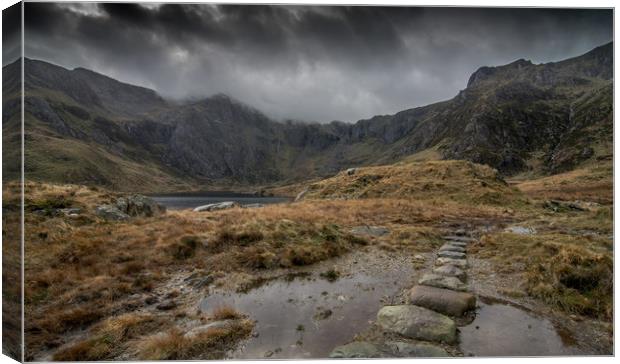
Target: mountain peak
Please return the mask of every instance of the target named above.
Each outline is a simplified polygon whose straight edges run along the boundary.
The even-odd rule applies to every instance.
[[[522,58],[507,64],[499,66],[484,66],[475,71],[470,77],[467,84],[467,88],[476,87],[484,83],[494,79],[511,79],[542,72],[543,76],[534,77],[534,82],[538,82],[535,79],[543,80],[549,77],[550,72],[554,73],[556,77],[562,77],[566,78],[575,77],[600,77],[606,79],[611,78],[611,71],[613,63],[613,42],[611,42],[595,48],[580,56],[571,58],[558,62],[553,62],[536,65],[530,61]]]

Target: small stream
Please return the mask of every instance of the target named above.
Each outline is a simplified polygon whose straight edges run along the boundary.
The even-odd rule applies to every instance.
[[[277,280],[266,284],[247,293],[215,293],[204,299],[201,304],[201,309],[207,312],[220,305],[230,305],[242,312],[248,313],[251,319],[257,320],[254,336],[243,344],[229,356],[236,359],[287,358],[326,358],[334,347],[347,343],[358,333],[366,329],[375,320],[377,312],[389,297],[397,296],[403,289],[411,286],[415,274],[412,265],[406,257],[375,257],[373,262],[353,262],[347,275],[333,282],[328,281],[316,274],[306,277],[295,278],[291,281]]]

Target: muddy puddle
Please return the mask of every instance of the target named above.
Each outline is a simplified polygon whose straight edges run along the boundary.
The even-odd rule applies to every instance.
[[[486,302],[488,303],[480,303],[474,321],[470,324],[460,328],[460,347],[464,355],[483,356],[551,356],[580,354],[579,350],[575,345],[575,341],[565,333],[559,332],[550,321],[525,310],[508,304]]]
[[[321,277],[318,270],[306,277],[300,277],[289,280],[274,280],[246,293],[213,293],[201,302],[201,310],[208,312],[220,305],[229,305],[249,315],[251,319],[256,320],[255,336],[245,342],[235,351],[229,354],[229,358],[249,359],[272,358],[326,358],[334,347],[348,342],[358,333],[364,330],[375,320],[378,309],[400,293],[403,289],[411,286],[414,279],[414,271],[410,258],[382,256],[373,258],[372,262],[353,261],[345,274],[335,281],[331,282]]]

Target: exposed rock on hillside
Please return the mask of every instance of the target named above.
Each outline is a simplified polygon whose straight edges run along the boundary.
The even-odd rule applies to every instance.
[[[466,89],[450,100],[389,115],[377,116],[351,124],[336,122],[325,124],[274,121],[260,112],[225,95],[218,95],[202,100],[183,103],[167,102],[152,90],[126,84],[85,69],[70,70],[41,61],[25,59],[26,119],[26,156],[30,162],[26,171],[27,178],[51,181],[104,185],[119,190],[151,190],[163,185],[181,190],[199,184],[258,184],[306,180],[311,177],[324,177],[352,167],[392,163],[413,154],[431,150],[441,159],[463,159],[492,166],[505,175],[531,169],[541,172],[557,172],[569,170],[580,164],[610,155],[612,141],[613,47],[611,43],[580,56],[560,62],[537,65],[523,59],[500,67],[482,67],[471,75]],[[3,68],[5,98],[3,120],[4,142],[8,149],[19,147],[18,127],[19,61]],[[4,169],[8,178],[16,177],[19,169],[7,162]]]

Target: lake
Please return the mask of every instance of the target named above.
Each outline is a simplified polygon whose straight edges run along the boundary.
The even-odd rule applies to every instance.
[[[215,192],[177,193],[169,194],[150,195],[150,197],[170,210],[189,209],[208,204],[229,201],[234,201],[242,205],[255,204],[255,203],[268,204],[282,203],[291,201],[291,198],[285,197],[263,197],[250,194],[246,194],[231,192],[225,192],[217,191]]]

